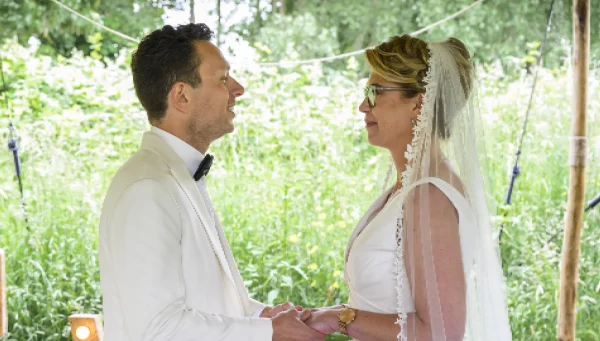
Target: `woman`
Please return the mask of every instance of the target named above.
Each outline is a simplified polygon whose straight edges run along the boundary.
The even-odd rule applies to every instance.
[[[395,37],[365,53],[372,70],[360,109],[364,114],[369,143],[389,150],[398,175],[396,183],[376,200],[355,229],[345,254],[345,273],[350,295],[349,305],[315,309],[308,323],[322,333],[342,332],[357,340],[459,341],[464,340],[506,341],[511,339],[504,288],[504,281],[493,236],[482,174],[479,164],[476,108],[473,104],[473,68],[468,50],[462,42],[454,37],[442,42],[428,43],[407,35]]]

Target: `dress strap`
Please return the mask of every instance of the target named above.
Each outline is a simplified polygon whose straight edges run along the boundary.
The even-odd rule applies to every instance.
[[[466,201],[464,197],[457,189],[447,182],[439,178],[435,177],[425,177],[413,183],[406,188],[405,188],[400,191],[405,195],[418,186],[425,184],[430,183],[434,185],[439,189],[451,200],[453,204],[456,204],[454,200],[455,199],[459,198]]]

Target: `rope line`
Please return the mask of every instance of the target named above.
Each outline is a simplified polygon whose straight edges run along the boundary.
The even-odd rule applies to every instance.
[[[287,66],[307,64],[318,62],[326,62],[344,58],[360,54],[373,46],[362,49],[329,57],[315,58],[306,60],[290,61],[269,62],[253,63],[260,66]],[[50,0],[64,9],[96,26],[120,37],[124,39],[135,43],[139,43],[139,40],[120,32],[110,28],[80,13],[61,2],[57,0]],[[419,35],[457,17],[485,1],[486,0],[477,0],[471,4],[452,14],[442,19],[409,34],[413,36]]]
[[[308,64],[318,62],[326,62],[344,58],[356,55],[363,53],[368,49],[375,47],[373,46],[342,54],[328,57],[317,58],[305,60],[293,61],[265,62],[255,64],[262,66],[288,66],[295,65]],[[428,31],[442,24],[455,18],[474,7],[480,4],[486,0],[478,0],[460,10],[440,20],[418,30],[408,34],[412,36],[416,36]]]
[[[131,41],[135,43],[139,43],[139,40],[136,39],[118,31],[112,29],[100,23],[95,21],[84,15],[76,11],[70,7],[57,0],[50,0],[64,9],[81,18],[103,29],[124,39]]]

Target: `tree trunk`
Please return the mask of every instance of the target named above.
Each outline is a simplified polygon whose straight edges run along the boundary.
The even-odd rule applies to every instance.
[[[259,23],[259,27],[261,27],[262,22],[261,9],[261,2],[260,0],[256,0],[255,3],[256,14],[255,17],[255,22],[257,22]]]
[[[221,0],[217,0],[216,8],[218,20],[217,25],[217,46],[219,46],[219,48],[221,44],[222,26],[222,21],[221,4]]]
[[[195,6],[195,0],[190,0],[190,23],[195,23],[195,12],[194,14]]]
[[[587,89],[588,79],[590,40],[590,0],[573,0],[573,30],[574,34],[573,55],[573,105],[569,163],[571,168],[570,173],[570,184],[567,207],[561,266],[559,307],[558,316],[558,341],[575,341],[577,288],[580,251],[581,230],[583,224],[585,184],[585,172],[587,148],[586,123],[588,88]]]
[[[263,25],[263,22],[261,8],[261,2],[260,0],[256,0],[255,3],[256,15],[255,13],[254,21],[252,24],[251,37],[253,43]]]

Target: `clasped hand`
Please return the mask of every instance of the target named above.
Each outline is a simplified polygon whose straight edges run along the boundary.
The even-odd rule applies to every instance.
[[[336,306],[312,309],[304,309],[300,306],[296,306],[290,302],[288,302],[272,307],[265,307],[260,317],[265,318],[271,318],[273,323],[273,341],[320,341],[325,340],[326,335],[339,331],[338,322],[338,315],[343,306]]]

